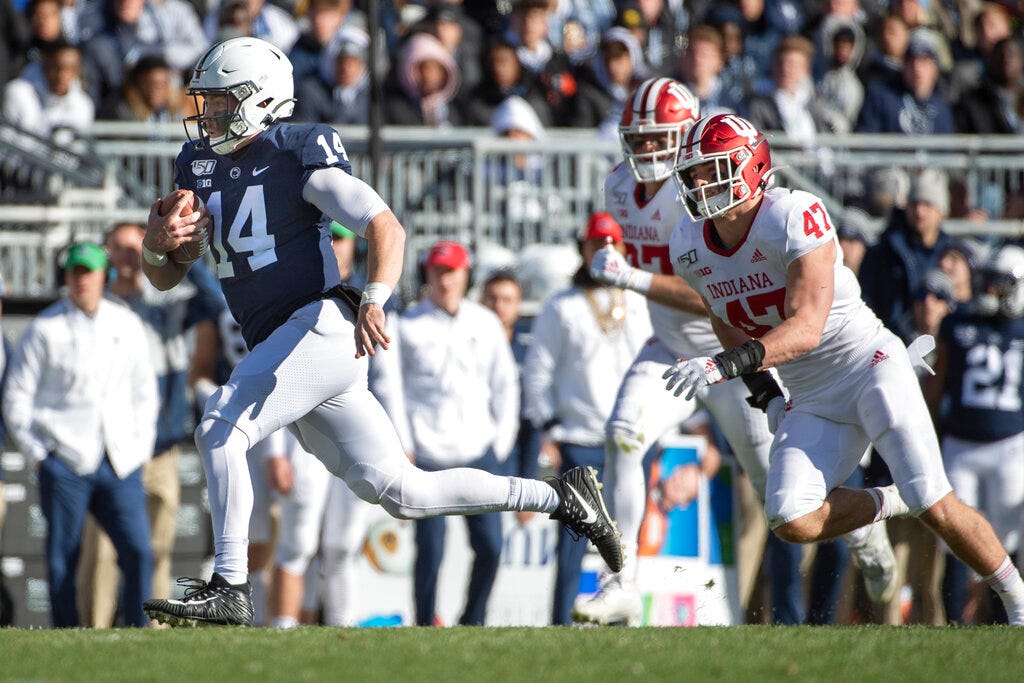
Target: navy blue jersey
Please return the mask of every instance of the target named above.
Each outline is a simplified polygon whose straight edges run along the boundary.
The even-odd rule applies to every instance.
[[[302,197],[302,190],[312,171],[336,165],[351,174],[351,167],[338,133],[331,126],[276,123],[234,154],[220,155],[186,142],[176,160],[176,186],[198,193],[210,212],[213,222],[209,245],[231,314],[240,324],[243,338],[250,349],[265,338],[297,309],[340,283],[336,258],[331,248],[330,220]]]
[[[1024,390],[1022,386],[1022,370],[1024,366],[1024,319],[1009,320],[966,313],[955,313],[948,316],[941,325],[939,336],[947,345],[948,366],[943,389],[943,419],[944,433],[959,438],[981,442],[996,441],[1024,431]]]

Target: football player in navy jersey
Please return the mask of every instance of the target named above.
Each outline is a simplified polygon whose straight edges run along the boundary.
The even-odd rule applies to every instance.
[[[581,467],[547,483],[464,468],[427,473],[411,464],[384,409],[367,389],[367,356],[389,349],[383,306],[401,274],[405,231],[385,202],[366,183],[354,178],[340,135],[326,124],[295,125],[279,122],[294,109],[292,67],[282,51],[260,39],[241,37],[215,44],[199,59],[188,87],[200,113],[185,120],[197,128],[176,159],[176,184],[197,194],[205,206],[187,212],[188,194],[167,208],[160,199],[151,207],[143,250],[144,272],[158,289],[169,289],[181,281],[189,267],[167,256],[178,247],[210,236],[210,248],[228,305],[251,351],[207,402],[195,436],[206,470],[215,541],[215,568],[210,582],[196,580],[182,599],[147,601],[144,609],[153,619],[174,625],[218,624],[251,625],[252,607],[246,567],[247,532],[253,497],[245,451],[278,428],[288,425],[301,443],[364,500],[382,505],[394,517],[411,518],[508,510],[544,511],[594,542],[607,563],[616,571],[622,566],[622,546],[592,471]],[[359,297],[342,288],[328,228],[333,219],[367,239],[367,285]]]
[[[947,473],[956,495],[985,514],[1009,553],[1020,552],[1019,525],[1024,504],[1024,331],[1024,248],[1007,244],[996,250],[980,272],[980,291],[970,305],[961,307],[945,318],[940,328],[935,376],[925,379],[926,396],[943,434],[942,451]],[[947,565],[947,590],[947,619],[960,622],[966,596],[966,574],[964,566],[951,558]],[[999,611],[999,601],[993,601],[993,607]],[[1006,622],[1005,611],[999,619]]]

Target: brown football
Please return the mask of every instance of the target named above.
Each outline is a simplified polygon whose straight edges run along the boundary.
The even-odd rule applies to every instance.
[[[200,259],[206,253],[208,245],[206,232],[202,230],[202,239],[198,241],[183,243],[178,247],[167,254],[170,259],[176,262],[187,264]],[[201,199],[190,190],[182,189],[175,189],[162,199],[161,208],[163,217],[176,204],[183,195],[190,195],[191,201],[185,204],[179,215],[184,216],[196,211],[203,206]]]

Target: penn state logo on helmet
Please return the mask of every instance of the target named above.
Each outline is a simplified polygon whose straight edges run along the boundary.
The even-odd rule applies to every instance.
[[[194,68],[187,93],[194,98],[197,114],[184,119],[186,134],[194,144],[208,147],[218,154],[229,154],[243,141],[266,129],[274,122],[292,115],[295,102],[291,63],[282,51],[268,42],[253,37],[239,37],[216,44],[203,55]]]
[[[1018,318],[1024,315],[1024,249],[1015,245],[1004,245],[995,251],[982,269],[980,276],[980,291],[976,300],[977,310],[984,315],[994,316],[998,315],[1008,318]]]
[[[638,182],[654,182],[666,179],[671,175],[676,162],[683,135],[699,118],[699,101],[684,84],[669,78],[662,77],[649,79],[640,84],[627,100],[619,125],[619,136],[625,158]]]
[[[734,207],[762,193],[769,184],[772,168],[769,144],[764,135],[749,121],[735,114],[720,114],[699,120],[688,132],[681,150],[675,178],[688,212],[693,219],[710,219],[723,215]],[[709,163],[713,164],[712,181],[701,184],[695,183],[690,173],[694,167]]]

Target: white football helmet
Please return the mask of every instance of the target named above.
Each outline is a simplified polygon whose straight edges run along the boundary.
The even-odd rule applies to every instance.
[[[286,55],[272,44],[254,37],[238,37],[216,44],[205,53],[194,68],[187,92],[194,98],[198,114],[184,118],[188,138],[196,144],[188,123],[197,124],[200,141],[218,154],[229,154],[243,141],[265,130],[276,120],[290,116],[294,108],[292,66]]]
[[[1005,245],[995,251],[983,268],[981,274],[980,291],[977,298],[977,309],[984,315],[999,315],[1009,318],[1017,318],[1024,315],[1024,249],[1015,245]]]
[[[700,102],[684,84],[669,78],[660,77],[649,79],[640,84],[627,100],[619,125],[619,136],[625,158],[638,182],[654,182],[666,179],[672,174],[683,136],[699,117]],[[653,134],[662,136],[651,152]]]

